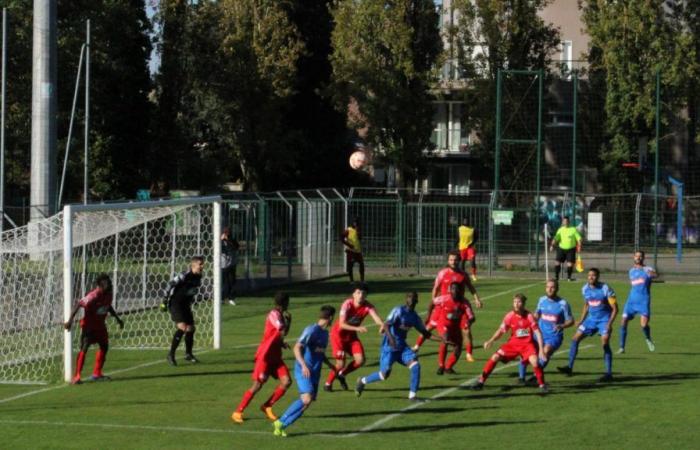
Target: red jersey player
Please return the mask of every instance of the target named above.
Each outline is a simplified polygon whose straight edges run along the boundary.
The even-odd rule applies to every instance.
[[[491,338],[483,344],[487,350],[493,342],[509,331],[511,332],[510,339],[497,350],[487,362],[479,379],[471,388],[477,390],[482,389],[485,382],[499,361],[507,362],[516,358],[521,358],[530,362],[532,366],[542,394],[547,394],[543,371],[538,362],[538,355],[542,360],[546,360],[541,332],[533,315],[525,309],[526,296],[522,294],[516,294],[513,299],[513,310],[505,316],[500,326]],[[539,347],[539,352],[536,348],[533,334]]]
[[[432,299],[442,295],[448,295],[450,286],[453,282],[460,283],[464,289],[468,289],[473,296],[477,309],[483,306],[477,292],[466,273],[459,268],[460,260],[460,255],[458,251],[454,250],[448,253],[447,267],[440,270],[435,280],[432,293]],[[439,320],[441,314],[439,306],[432,303],[428,306],[427,318],[425,324],[428,331],[437,328]],[[471,329],[469,328],[466,337],[466,344],[465,348],[467,361],[474,362]],[[424,342],[424,338],[419,336],[413,348],[416,352]],[[440,352],[445,352],[444,344],[440,344]]]
[[[288,347],[284,340],[289,330],[291,318],[287,311],[290,298],[288,293],[278,292],[274,300],[275,306],[267,315],[263,337],[255,355],[255,365],[252,374],[253,384],[251,388],[245,392],[241,401],[231,417],[234,422],[243,423],[243,412],[255,395],[270,376],[279,380],[279,384],[273,393],[260,408],[270,421],[276,421],[277,417],[271,408],[285,393],[291,384],[289,371],[282,358],[282,349]]]
[[[372,304],[367,301],[368,287],[363,283],[356,285],[351,298],[346,299],[340,308],[339,318],[334,324],[331,330],[330,337],[333,354],[336,361],[336,370],[330,372],[324,386],[325,391],[332,391],[332,383],[337,377],[344,391],[348,388],[345,376],[363,365],[365,361],[364,349],[357,333],[367,333],[366,327],[360,325],[368,314],[380,328],[380,333],[384,332],[384,323]],[[353,360],[346,365],[345,360],[347,354],[352,354]],[[389,340],[393,341],[392,337],[387,334]]]
[[[84,311],[84,315],[80,322],[81,331],[80,342],[80,350],[77,358],[75,375],[72,380],[72,384],[81,384],[81,373],[89,346],[96,342],[99,346],[91,378],[93,381],[110,380],[102,372],[108,349],[109,338],[105,322],[107,314],[111,314],[117,321],[121,329],[124,325],[112,306],[112,284],[108,275],[101,273],[96,280],[96,288],[91,291],[76,304],[68,320],[64,325],[65,330],[70,330],[75,316],[81,307]]]
[[[467,339],[470,325],[473,321],[474,317],[471,307],[464,297],[464,288],[462,283],[454,282],[449,287],[449,294],[436,297],[432,302],[440,312],[438,320],[438,328],[440,335],[443,339],[445,343],[440,346],[438,354],[438,367],[437,374],[441,375],[445,372],[452,374],[456,373],[453,368],[459,358],[463,342]],[[449,359],[445,362],[446,353],[450,344],[454,347],[453,352]]]

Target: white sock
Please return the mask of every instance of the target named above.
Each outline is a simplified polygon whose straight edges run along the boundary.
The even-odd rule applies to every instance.
[[[411,399],[415,398],[416,396],[416,392],[410,391],[409,392],[408,398]]]

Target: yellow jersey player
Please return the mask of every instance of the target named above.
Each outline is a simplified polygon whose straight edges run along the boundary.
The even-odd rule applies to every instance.
[[[365,277],[365,269],[360,240],[359,220],[356,216],[350,226],[345,229],[341,237],[341,241],[345,247],[347,266],[347,270],[350,282],[354,283],[353,270],[354,263],[357,262],[359,266],[360,281],[364,283]]]
[[[472,282],[477,280],[476,253],[476,249],[475,244],[477,240],[477,233],[475,228],[469,226],[469,222],[467,218],[462,219],[462,225],[458,227],[458,235],[459,239],[458,246],[460,253],[461,265],[462,271],[466,272],[466,262],[469,261],[471,266],[470,270]]]

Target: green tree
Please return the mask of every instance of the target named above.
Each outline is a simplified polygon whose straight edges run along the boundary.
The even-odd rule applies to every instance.
[[[553,68],[552,56],[558,49],[560,43],[559,32],[551,23],[546,23],[538,14],[552,1],[548,0],[453,0],[452,5],[455,22],[444,31],[451,50],[451,58],[455,58],[466,83],[460,97],[464,102],[463,112],[467,125],[476,131],[479,143],[472,149],[485,167],[492,170],[495,159],[496,84],[498,69],[543,70],[547,80]],[[533,77],[519,76],[504,77],[503,113],[504,135],[513,138],[535,138],[537,127],[537,87]],[[522,146],[510,147],[504,146],[501,156],[501,186],[520,187],[530,189],[534,187],[534,146],[527,148]]]
[[[425,167],[423,152],[432,146],[430,140],[433,112],[431,85],[434,80],[434,69],[443,46],[438,28],[438,16],[433,2],[428,0],[342,0],[335,2],[332,11],[336,26],[332,34],[333,91],[339,108],[345,112],[349,104],[356,104],[360,113],[349,115],[348,125],[355,130],[368,127],[367,139],[389,163],[394,164],[406,175],[415,176]]]
[[[688,76],[686,54],[688,48],[687,37],[673,16],[673,1],[666,0],[624,1],[611,2],[597,0],[580,2],[587,31],[591,38],[589,58],[592,70],[604,71],[605,77],[605,106],[608,143],[601,153],[609,189],[632,187],[629,180],[619,174],[620,162],[637,160],[641,140],[648,140],[650,153],[657,151],[654,140],[655,118],[656,73],[660,70],[663,101],[668,110],[676,112],[683,101],[681,93]]]

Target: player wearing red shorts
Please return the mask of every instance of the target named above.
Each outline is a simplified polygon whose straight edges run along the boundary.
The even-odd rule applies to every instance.
[[[366,327],[360,325],[368,314],[380,328],[380,333],[385,332],[385,326],[383,321],[376,311],[373,305],[367,301],[368,287],[364,284],[358,284],[353,291],[352,298],[346,299],[340,307],[339,318],[334,324],[331,330],[330,337],[333,355],[336,360],[336,370],[330,372],[324,386],[325,391],[332,391],[333,381],[337,378],[343,389],[347,391],[348,387],[345,376],[362,366],[365,361],[364,349],[357,333],[367,333]],[[346,364],[345,358],[350,354],[354,358]],[[394,340],[391,336],[387,335],[389,341]]]
[[[483,305],[476,290],[466,274],[459,268],[460,260],[459,252],[455,250],[448,252],[447,267],[440,270],[435,280],[432,293],[433,299],[441,295],[449,295],[449,286],[454,282],[462,284],[464,288],[468,289],[473,296],[477,308],[481,308]],[[438,306],[431,302],[428,308],[427,318],[425,323],[427,331],[431,331],[437,327],[441,313]],[[471,329],[469,329],[466,338],[466,344],[465,348],[467,361],[474,362]],[[419,336],[413,348],[416,352],[424,342],[423,336]],[[446,353],[445,344],[440,344],[440,351]]]
[[[470,325],[473,321],[474,317],[471,307],[464,297],[464,289],[463,284],[455,282],[449,286],[449,295],[438,296],[433,301],[438,307],[441,312],[438,323],[438,330],[444,342],[440,347],[438,354],[438,367],[437,374],[442,375],[443,373],[456,374],[453,368],[460,356],[462,343],[467,339]],[[445,360],[448,346],[452,346],[455,348],[446,363]]]
[[[528,360],[532,366],[542,394],[547,394],[543,371],[538,362],[538,356],[543,360],[547,360],[544,352],[543,339],[536,320],[532,314],[525,309],[526,296],[522,294],[516,294],[513,299],[513,310],[505,316],[500,326],[491,338],[483,344],[487,350],[494,342],[510,330],[511,338],[496,351],[484,366],[482,374],[476,383],[470,387],[475,390],[480,390],[499,361],[507,362],[517,358]],[[533,333],[537,341],[539,352],[535,347],[535,342],[533,338]]]
[[[109,344],[109,338],[105,322],[107,314],[111,314],[117,321],[121,329],[125,325],[112,306],[112,283],[108,275],[101,273],[96,280],[96,288],[91,291],[76,304],[68,320],[64,325],[65,330],[70,330],[75,316],[81,307],[84,311],[84,315],[80,322],[81,331],[80,342],[80,350],[77,358],[75,375],[72,380],[72,384],[82,384],[81,373],[89,346],[95,342],[99,345],[91,378],[94,381],[110,380],[102,372]]]
[[[251,388],[245,392],[241,401],[231,417],[234,422],[243,423],[243,412],[253,398],[270,376],[279,380],[279,384],[272,394],[260,408],[270,421],[276,421],[277,417],[271,408],[285,393],[291,384],[289,371],[282,358],[282,349],[289,346],[283,341],[289,330],[291,323],[291,317],[287,311],[290,299],[288,293],[278,292],[274,299],[275,306],[267,315],[263,337],[255,355],[255,365],[252,374],[253,384]]]
[[[465,217],[462,221],[462,225],[458,227],[458,247],[460,252],[461,266],[462,271],[466,272],[466,262],[470,262],[471,278],[473,282],[477,281],[476,254],[476,249],[475,245],[478,237],[476,230],[472,227],[469,226],[469,220]]]

